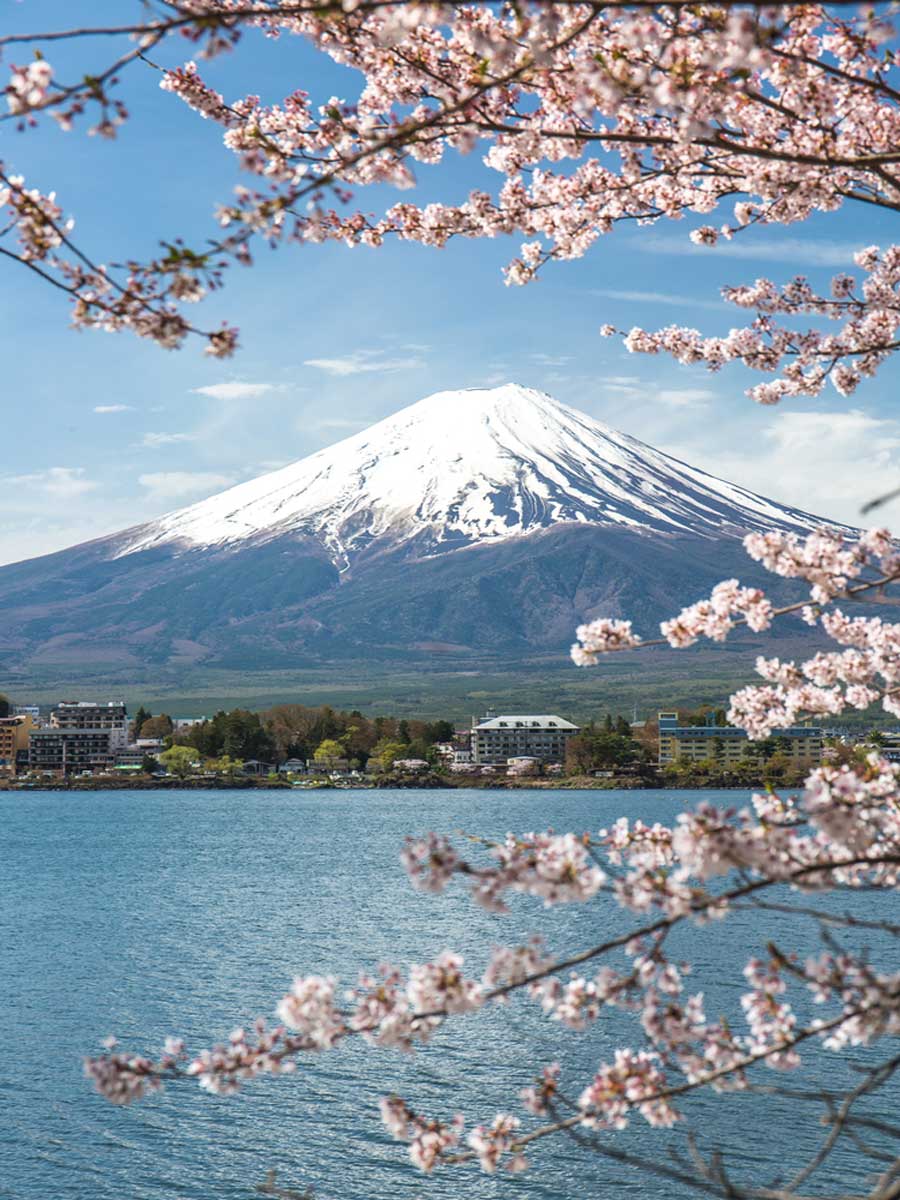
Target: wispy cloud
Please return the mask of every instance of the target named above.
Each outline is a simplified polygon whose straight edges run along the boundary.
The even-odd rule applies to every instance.
[[[52,467],[43,471],[10,477],[5,481],[8,486],[26,488],[59,499],[71,499],[97,489],[98,484],[88,479],[84,467]]]
[[[839,242],[791,237],[769,238],[752,232],[730,240],[721,240],[713,247],[697,247],[687,236],[652,234],[634,240],[634,248],[643,252],[687,256],[711,255],[727,258],[781,262],[794,261],[809,265],[832,267],[845,267],[852,264],[853,254],[861,248],[860,243]]]
[[[900,513],[900,500],[864,519],[860,510],[867,501],[900,487],[900,420],[876,417],[856,408],[846,412],[811,411],[775,412],[760,435],[737,438],[732,427],[723,423],[721,432],[697,442],[664,445],[667,452],[723,478],[826,519],[843,521],[851,525],[881,524]]]
[[[153,499],[167,502],[201,494],[205,495],[230,485],[234,481],[233,477],[213,472],[189,472],[173,471],[142,474],[137,480]]]
[[[140,445],[147,448],[155,449],[169,445],[189,442],[197,440],[198,435],[189,433],[149,432],[143,435]]]
[[[98,405],[93,408],[94,414],[115,414],[130,411],[134,411],[133,406],[124,404],[112,404],[110,405]]]
[[[659,391],[651,390],[652,398],[670,407],[677,408],[697,408],[704,407],[712,400],[716,398],[716,393],[708,389],[700,388],[684,388],[680,389],[663,389]]]
[[[603,391],[612,395],[631,397],[638,397],[648,389],[639,377],[627,375],[614,375],[606,377],[600,381],[600,386]]]
[[[699,299],[682,294],[653,291],[606,289],[591,289],[591,294],[601,297],[623,301],[647,304],[657,304],[689,308],[720,309],[726,306],[724,301],[717,301],[706,299]]]
[[[389,357],[378,351],[357,351],[350,355],[332,358],[316,358],[305,360],[303,365],[317,369],[336,377],[344,377],[367,373],[386,373],[404,370],[421,368],[425,366],[424,360],[419,356],[403,357]]]
[[[273,391],[278,390],[275,384],[267,383],[258,383],[235,381],[226,381],[192,389],[193,393],[214,399],[223,401],[255,399]]]
[[[537,352],[529,355],[530,360],[541,366],[550,367],[562,367],[572,361],[571,356],[563,355],[553,355],[541,352]]]

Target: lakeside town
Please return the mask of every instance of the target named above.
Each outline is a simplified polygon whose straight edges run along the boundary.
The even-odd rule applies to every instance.
[[[856,731],[805,724],[783,729],[764,742],[751,742],[744,731],[727,724],[724,710],[706,706],[696,711],[662,711],[650,722],[609,714],[581,725],[556,714],[502,713],[490,711],[462,726],[449,721],[366,717],[359,712],[283,703],[261,713],[238,709],[188,719],[153,713],[141,705],[132,715],[122,700],[62,700],[53,705],[15,704],[0,695],[0,789],[59,787],[276,786],[280,787],[501,786],[756,786],[769,783],[794,786],[823,761],[847,761],[875,750],[900,762],[900,731]]]

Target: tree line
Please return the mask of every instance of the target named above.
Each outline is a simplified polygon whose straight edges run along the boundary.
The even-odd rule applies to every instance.
[[[282,704],[258,713],[239,708],[218,711],[213,717],[177,731],[169,714],[154,715],[141,704],[132,726],[134,737],[163,739],[167,750],[178,746],[194,750],[198,758],[237,761],[256,760],[277,764],[293,758],[319,761],[324,767],[339,762],[362,768],[374,757],[387,770],[397,758],[417,758],[432,762],[436,761],[435,744],[453,741],[454,725],[448,720],[422,720],[379,716],[369,719],[358,710],[344,711],[325,705]]]

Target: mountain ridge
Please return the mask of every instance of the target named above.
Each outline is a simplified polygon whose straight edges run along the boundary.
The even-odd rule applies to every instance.
[[[820,521],[703,473],[530,388],[508,386],[434,394],[368,429],[291,465],[139,526],[44,557],[0,567],[0,675],[12,681],[77,681],[86,688],[136,683],[189,688],[199,679],[229,672],[284,678],[287,672],[370,670],[388,681],[393,672],[517,670],[551,654],[564,659],[577,624],[597,616],[629,616],[642,632],[699,598],[724,576],[765,585],[779,601],[800,598],[800,584],[775,580],[745,556],[739,538],[749,530],[775,527],[802,533]],[[792,637],[807,637],[806,627],[795,621]]]

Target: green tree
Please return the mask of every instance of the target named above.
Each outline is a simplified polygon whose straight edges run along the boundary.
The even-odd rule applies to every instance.
[[[424,738],[429,744],[453,742],[455,733],[455,728],[452,722],[442,719],[426,724],[423,733]]]
[[[159,770],[160,764],[156,758],[150,755],[146,754],[142,757],[141,769],[144,774],[152,775]]]
[[[239,759],[234,759],[227,755],[223,755],[221,758],[208,760],[206,766],[217,774],[223,775],[232,780],[243,766],[243,762]]]
[[[133,720],[132,725],[132,736],[136,738],[140,736],[140,732],[145,722],[151,719],[152,713],[141,704]]]
[[[8,717],[12,711],[12,704],[8,697],[4,694],[0,693],[0,718]]]
[[[332,767],[340,760],[345,758],[345,749],[340,742],[332,738],[325,738],[316,749],[313,756],[315,762],[325,768]]]
[[[183,779],[190,774],[197,757],[195,750],[191,746],[174,745],[167,750],[161,753],[159,757],[160,761],[168,771]]]
[[[397,759],[407,757],[408,753],[408,744],[385,738],[375,744],[372,755],[384,770],[389,771]]]

